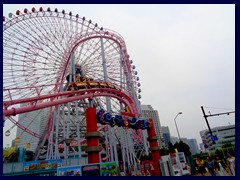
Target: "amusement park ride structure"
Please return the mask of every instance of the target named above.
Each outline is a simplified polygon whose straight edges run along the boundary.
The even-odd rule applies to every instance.
[[[73,16],[72,12],[66,13],[63,9],[60,13],[56,8],[53,12],[49,7],[46,11],[41,8],[37,10],[33,7],[30,12],[27,8],[22,12],[18,10],[15,15],[10,13],[8,17],[3,17],[3,111],[4,121],[10,120],[14,124],[29,134],[40,139],[34,158],[37,160],[45,150],[47,159],[59,159],[61,155],[59,146],[63,146],[65,159],[69,158],[71,150],[73,152],[73,141],[78,148],[76,153],[81,157],[81,146],[88,138],[89,133],[86,128],[86,113],[89,108],[94,108],[98,112],[102,110],[111,115],[111,120],[115,122],[116,116],[120,115],[125,123],[131,123],[123,126],[117,125],[115,126],[108,123],[98,124],[94,132],[98,132],[96,136],[101,139],[102,145],[100,151],[104,151],[106,155],[106,160],[118,162],[118,156],[117,149],[120,146],[124,168],[126,163],[136,165],[143,153],[148,153],[147,140],[147,130],[143,128],[131,128],[132,123],[136,123],[142,119],[141,115],[140,104],[141,92],[139,80],[135,67],[129,57],[124,40],[118,33],[110,30],[98,27],[98,24],[93,24],[91,20],[87,21],[85,17],[81,18],[78,14]],[[48,107],[49,115],[45,133],[41,135],[34,132],[15,120],[12,116],[37,110]],[[129,120],[135,117],[135,122]],[[9,135],[11,129],[5,134]]]

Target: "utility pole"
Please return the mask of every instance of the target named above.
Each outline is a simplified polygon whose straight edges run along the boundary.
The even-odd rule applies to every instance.
[[[221,113],[215,114],[206,115],[204,109],[202,105],[201,107],[204,117],[203,115],[204,119],[205,118],[210,134],[212,138],[213,136],[213,135],[209,124],[207,118],[208,117],[216,116],[223,115],[227,114],[228,115],[232,113],[235,113],[235,111]],[[212,139],[214,145],[215,144],[216,144],[214,139]]]
[[[211,137],[213,136],[210,126],[208,122],[207,117],[208,117],[205,113],[203,106],[201,106],[202,111],[204,116],[202,117],[204,117],[209,130]],[[216,144],[214,140],[213,139],[213,144]]]

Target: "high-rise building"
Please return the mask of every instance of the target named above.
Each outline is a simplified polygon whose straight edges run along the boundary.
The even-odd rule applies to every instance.
[[[48,120],[49,108],[44,108],[46,109],[42,109],[26,113],[21,114],[20,113],[18,122],[24,127],[36,133],[37,134],[42,135],[45,133],[47,125]],[[19,137],[20,137],[20,143],[17,144],[18,147],[26,147],[26,144],[29,143],[31,144],[29,149],[27,150],[34,151],[35,151],[40,140],[40,139],[31,135],[25,131],[24,131],[18,127],[17,130],[16,136]]]
[[[206,149],[204,148],[204,144],[202,143],[199,144],[200,150],[202,152],[206,152]]]
[[[161,129],[162,127],[162,132],[164,140],[164,143],[165,147],[169,147],[168,146],[169,141],[171,141],[171,137],[170,133],[169,128],[168,126],[162,126]]]
[[[154,127],[158,140],[158,146],[162,147],[162,141],[164,140],[163,138],[161,126],[158,114],[158,111],[153,109],[154,108],[150,105],[141,105],[142,114],[144,118],[148,119],[152,119],[153,121]]]
[[[197,140],[195,139],[187,139],[187,142],[190,148],[191,153],[194,154],[199,153],[199,148],[198,147]]]
[[[213,138],[210,134],[209,130],[206,130],[200,131],[200,135],[205,148],[208,148],[209,150],[213,150],[223,147],[221,146],[227,143],[235,144],[235,125],[228,125],[230,126],[225,126],[215,127],[211,129],[213,136],[216,136],[214,137],[218,139],[216,140],[214,145],[213,142],[212,138]]]

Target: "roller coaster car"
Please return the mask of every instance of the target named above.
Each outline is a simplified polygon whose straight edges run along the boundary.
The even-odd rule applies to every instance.
[[[113,89],[116,89],[116,86],[112,84],[108,83],[106,83],[106,86]]]
[[[108,83],[99,81],[95,81],[91,78],[83,77],[81,77],[77,75],[76,78],[76,82],[74,82],[70,85],[69,85],[67,90],[69,91],[74,90],[84,89],[95,88],[109,88],[118,90],[122,90],[120,88],[115,85],[111,83]]]

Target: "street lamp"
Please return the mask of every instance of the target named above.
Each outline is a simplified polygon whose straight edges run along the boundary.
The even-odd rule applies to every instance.
[[[182,112],[179,112],[174,119],[175,125],[177,130],[179,141],[181,140],[180,137],[180,136],[177,125],[176,120],[177,116],[180,114],[182,114]]]

